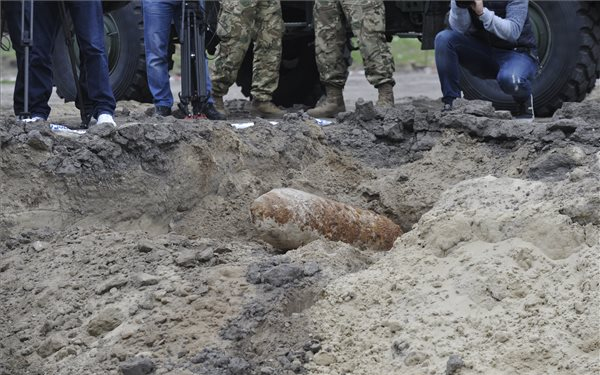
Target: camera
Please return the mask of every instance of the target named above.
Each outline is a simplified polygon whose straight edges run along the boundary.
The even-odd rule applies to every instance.
[[[472,0],[456,0],[456,5],[460,8],[469,8],[472,4],[476,3]]]

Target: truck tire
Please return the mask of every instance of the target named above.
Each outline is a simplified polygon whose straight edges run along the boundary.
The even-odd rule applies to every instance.
[[[306,37],[300,37],[293,40],[284,40],[278,87],[274,93],[272,100],[276,105],[286,107],[291,107],[295,105],[303,105],[309,107],[313,107],[319,99],[323,92],[320,81],[315,59],[314,44],[314,37],[310,36]],[[238,72],[236,82],[245,96],[249,97],[251,94],[252,76],[253,47],[252,43],[247,52],[241,67]]]
[[[320,98],[323,92],[321,85],[315,57],[314,38],[311,36],[286,41],[283,48],[279,85],[273,96],[273,102],[279,106],[288,107],[298,104],[313,108]]]
[[[533,83],[534,108],[537,116],[550,116],[565,102],[581,101],[594,88],[596,81],[600,76],[600,7],[591,2],[578,2],[574,1],[564,2],[544,1],[546,2],[530,2],[530,17],[538,42],[541,67],[540,74]],[[502,92],[495,80],[480,80],[462,68],[461,83],[465,98],[491,101],[497,109],[515,110],[516,106],[512,98]]]
[[[142,9],[141,1],[133,1],[122,7],[104,15],[106,53],[108,60],[110,81],[116,100],[133,100],[149,103],[153,100],[148,88],[146,75]],[[71,68],[68,51],[64,38],[64,33],[60,30],[52,57],[54,82],[57,88],[57,94],[67,101],[75,101],[76,91]]]

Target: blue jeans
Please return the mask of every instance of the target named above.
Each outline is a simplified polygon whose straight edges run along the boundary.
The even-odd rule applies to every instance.
[[[170,87],[169,78],[169,67],[168,50],[170,38],[171,24],[174,20],[177,32],[181,37],[182,7],[182,0],[143,0],[144,36],[146,59],[146,69],[149,87],[150,91],[153,96],[155,106],[159,106],[172,107],[174,102]],[[206,59],[206,89],[209,94],[212,90],[212,86],[209,74],[208,63]],[[208,103],[213,103],[213,99],[209,95]],[[200,0],[201,8],[204,9],[204,1]]]
[[[20,115],[24,110],[24,48],[21,44],[21,1],[3,1],[0,5],[2,8],[2,12],[6,21],[9,34],[12,46],[16,53],[17,65],[17,74],[13,96],[13,107],[15,115]],[[26,7],[25,14],[25,26],[28,31],[29,17],[29,3],[25,3]]]
[[[101,0],[92,1],[65,1],[66,7],[72,18],[80,53],[80,81],[83,99],[87,115],[97,117],[101,114],[114,114],[115,101],[109,79],[108,66],[104,43],[104,27]],[[30,59],[30,88],[31,114],[47,118],[50,112],[48,101],[52,92],[52,54],[59,30],[61,25],[59,13],[58,3],[53,1],[35,1],[34,10],[34,41]],[[61,35],[57,42],[64,41]]]
[[[443,95],[443,102],[451,104],[454,99],[462,97],[459,84],[460,66],[464,67],[475,76],[484,79],[495,79],[504,93],[512,96],[517,103],[527,100],[531,94],[532,88],[531,82],[535,77],[538,65],[537,61],[526,52],[522,52],[495,48],[488,45],[471,36],[452,30],[444,30],[435,37],[435,59]]]

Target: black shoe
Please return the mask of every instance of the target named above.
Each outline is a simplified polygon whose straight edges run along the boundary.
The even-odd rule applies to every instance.
[[[524,101],[516,103],[518,104],[518,108],[514,118],[518,119],[533,120],[535,117],[533,107],[533,98],[530,94],[530,97]]]
[[[449,112],[453,110],[453,107],[451,103],[445,103],[441,111],[443,113]]]
[[[171,108],[166,106],[156,106],[155,108],[154,115],[163,117],[170,116],[172,113]]]
[[[213,103],[207,103],[204,107],[203,114],[210,120],[225,120],[227,119],[225,115],[218,111],[215,107]]]

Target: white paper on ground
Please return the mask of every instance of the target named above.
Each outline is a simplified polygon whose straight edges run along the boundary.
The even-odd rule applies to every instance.
[[[249,122],[247,123],[231,123],[231,127],[232,126],[237,129],[245,129],[254,126],[254,124],[253,122]]]
[[[75,134],[79,135],[87,133],[86,132],[86,130],[82,129],[71,129],[63,125],[55,124],[50,124],[50,129],[55,132],[60,133]]]
[[[253,126],[256,124],[253,122],[247,122],[245,123],[230,123],[232,124],[230,125],[236,129],[245,129]],[[270,124],[275,125],[279,124],[277,123],[279,122],[271,121],[270,120]]]
[[[322,119],[316,118],[315,121],[319,126],[327,126],[332,124],[333,122],[334,121]]]

